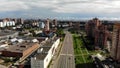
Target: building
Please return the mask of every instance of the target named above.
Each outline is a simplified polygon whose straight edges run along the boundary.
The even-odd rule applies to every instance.
[[[56,19],[53,20],[53,24],[56,28],[57,24],[58,24]]]
[[[2,55],[6,57],[17,57],[22,58],[20,57],[25,57],[30,54],[34,51],[40,47],[38,43],[28,42],[24,42],[14,45],[8,45],[10,46],[2,51]]]
[[[38,20],[33,20],[32,22],[32,26],[35,27],[39,27],[39,23]]]
[[[45,31],[49,31],[50,27],[49,29],[49,24],[50,20],[48,18],[45,23],[45,29],[44,27]]]
[[[11,19],[7,18],[6,18],[1,21],[0,22],[0,27],[4,27],[11,26],[15,26],[15,21]]]
[[[95,19],[90,20],[85,24],[85,28],[87,36],[92,37],[94,38],[95,36],[95,30],[99,28],[97,27],[100,26],[102,24],[99,20],[98,18],[93,18]]]
[[[3,40],[8,40],[10,38],[17,37],[18,36],[18,32],[9,30],[0,30],[0,42]]]
[[[120,62],[120,23],[118,23],[114,25],[113,34],[112,42],[111,55],[113,58],[119,62]]]
[[[95,45],[96,49],[99,48],[101,48],[102,49],[107,47],[107,40],[108,34],[106,26],[102,25],[98,27],[99,28],[95,30]]]
[[[37,55],[31,58],[31,68],[47,68],[52,58],[55,53],[58,46],[60,42],[60,39],[58,38],[53,39],[55,40],[50,40],[48,41],[39,48],[37,53],[39,53]]]
[[[39,27],[43,29],[45,26],[44,22],[39,22]]]
[[[85,26],[86,33],[88,37],[92,38],[94,41],[95,50],[96,49],[103,49],[104,48],[109,49],[109,48],[110,44],[109,46],[110,42],[107,40],[110,39],[110,35],[111,35],[107,28],[107,25],[105,25],[101,22],[100,21],[99,19],[95,18],[94,19],[87,22]]]

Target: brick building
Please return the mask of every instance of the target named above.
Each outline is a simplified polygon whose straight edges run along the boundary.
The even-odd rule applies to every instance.
[[[112,42],[111,55],[114,59],[120,62],[120,22],[118,25],[118,23],[114,25],[113,34]]]
[[[87,36],[94,39],[94,44],[96,49],[100,49],[98,48],[103,49],[105,47],[107,47],[107,40],[109,33],[107,30],[107,26],[103,25],[101,21],[100,23],[100,20],[98,18],[94,18],[94,19],[87,22],[85,26],[85,28]]]
[[[98,48],[102,48],[102,49],[106,47],[107,47],[107,39],[108,35],[107,37],[108,34],[106,26],[102,25],[100,27],[99,25],[97,29],[95,29],[95,47]]]
[[[45,23],[45,26],[44,31],[49,31],[50,28],[49,27],[50,20],[48,18]]]
[[[34,43],[30,42],[32,43],[28,42],[24,42],[19,44],[14,45],[10,45],[9,48],[5,49],[2,51],[2,55],[8,57],[24,57],[30,54],[34,51],[40,47],[38,43]]]
[[[99,20],[98,18],[94,18],[93,20],[90,20],[86,23],[85,28],[87,35],[87,36],[92,37],[94,38],[95,36],[95,30],[99,28],[97,27],[100,26],[102,24]]]

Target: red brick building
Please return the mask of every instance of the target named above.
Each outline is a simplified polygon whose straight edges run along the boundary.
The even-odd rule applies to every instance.
[[[88,37],[93,38],[94,38],[94,44],[96,49],[101,48],[107,47],[107,41],[108,35],[107,26],[103,25],[98,18],[94,18],[94,19],[87,22],[85,26],[86,33]]]
[[[6,49],[2,51],[2,55],[8,57],[24,57],[30,54],[40,47],[38,43],[29,43],[31,42],[27,43],[29,42],[23,42],[25,43],[21,43],[16,45],[10,45],[9,48]]]
[[[51,19],[47,19],[45,22],[45,26],[44,31],[49,31],[50,27],[49,28],[50,20]]]
[[[120,62],[120,23],[118,23],[114,25],[113,34],[112,42],[111,55],[114,59]]]
[[[102,48],[102,49],[106,47],[107,45],[108,32],[106,26],[102,25],[100,25],[100,27],[99,25],[97,29],[95,29],[95,47],[98,48]]]
[[[102,24],[99,20],[98,18],[94,18],[93,20],[90,20],[86,23],[85,28],[87,35],[87,36],[92,37],[94,38],[95,36],[95,31],[98,27],[99,26]]]

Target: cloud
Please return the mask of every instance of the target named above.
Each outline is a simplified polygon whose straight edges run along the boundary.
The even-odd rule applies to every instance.
[[[68,2],[66,1],[62,3],[64,4],[57,7],[57,8],[53,10],[53,11],[61,13],[61,12],[64,13],[117,13],[115,12],[119,13],[120,11],[120,7],[119,9],[120,3],[119,5],[120,1],[109,1],[105,0],[103,1],[97,0],[99,1],[90,1],[92,2],[88,1],[74,1]]]
[[[30,7],[26,5],[25,4],[25,3],[21,1],[16,1],[18,0],[14,1],[2,0],[0,2],[0,12],[9,11],[24,10],[28,10]]]
[[[119,5],[120,1],[116,0],[34,0],[36,1],[30,0],[16,0],[10,1],[6,0],[2,0],[0,3],[1,3],[0,6],[1,11],[0,12],[3,11],[9,11],[22,10],[26,10],[34,8],[40,9],[41,7],[44,8],[51,10],[54,12],[61,13],[82,13],[80,12],[89,13],[117,13],[115,12],[119,13],[120,11],[120,7],[119,9],[120,3]]]
[[[4,13],[5,12],[12,11],[10,12],[19,11],[24,11],[20,14],[26,15],[24,14],[30,15],[28,14],[37,15],[49,16],[47,15],[56,16],[64,16],[62,17],[69,16],[74,16],[75,18],[75,13],[77,18],[79,16],[77,15],[90,16],[105,16],[105,17],[109,16],[118,17],[118,15],[120,12],[120,7],[119,9],[120,3],[119,5],[120,1],[118,0],[0,0],[0,14]]]

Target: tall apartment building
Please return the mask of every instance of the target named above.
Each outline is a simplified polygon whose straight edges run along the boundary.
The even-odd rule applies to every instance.
[[[105,25],[102,25],[97,28],[99,29],[95,29],[95,46],[99,48],[100,48],[104,49],[102,48],[107,47],[107,36],[108,38],[107,34],[108,36],[107,32],[108,34],[107,29]]]
[[[98,18],[94,18],[93,20],[90,20],[86,23],[85,28],[86,32],[89,37],[93,37],[94,39],[95,35],[95,29],[99,28],[97,27],[101,25],[101,23]]]
[[[55,18],[53,21],[53,25],[57,26],[57,20]]]
[[[94,19],[87,22],[85,26],[86,31],[87,35],[88,36],[92,38],[94,38],[94,44],[96,49],[101,48],[103,49],[105,47],[106,49],[107,45],[108,32],[109,33],[107,30],[107,26],[103,25],[101,21],[100,23],[100,20],[98,18],[94,18]]]
[[[45,31],[49,31],[49,24],[50,20],[48,18],[45,23]]]
[[[112,42],[111,55],[114,59],[120,62],[120,23],[118,23],[114,25],[113,34]]]

